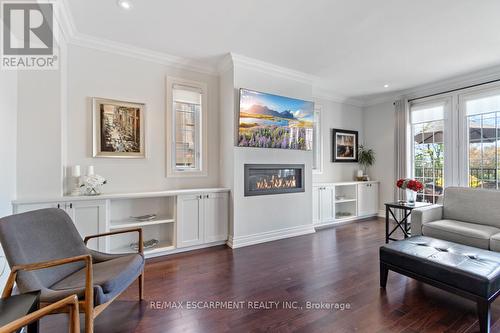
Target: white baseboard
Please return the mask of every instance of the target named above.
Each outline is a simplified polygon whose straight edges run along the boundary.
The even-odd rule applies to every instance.
[[[306,225],[266,232],[244,236],[234,237],[230,236],[226,244],[233,249],[242,247],[276,240],[293,237],[309,234],[315,232],[314,226],[312,224]]]
[[[217,242],[212,242],[210,243],[192,246],[188,247],[180,248],[176,248],[171,250],[167,250],[163,252],[159,252],[153,253],[146,255],[147,260],[148,259],[163,256],[179,253],[190,251],[207,248],[209,247],[218,246],[226,244],[226,241],[215,241]]]

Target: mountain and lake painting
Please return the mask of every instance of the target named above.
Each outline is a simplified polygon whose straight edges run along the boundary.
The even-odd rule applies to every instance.
[[[240,89],[240,107],[239,130],[238,146],[245,147],[274,148],[287,149],[312,150],[313,132],[314,102],[312,102],[243,89]]]

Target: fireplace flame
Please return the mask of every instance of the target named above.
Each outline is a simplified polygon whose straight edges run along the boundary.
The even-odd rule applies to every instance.
[[[287,188],[294,188],[298,185],[296,185],[296,180],[295,176],[294,176],[287,178],[283,178],[278,176],[272,175],[270,179],[268,178],[264,178],[256,182],[256,186],[258,190],[280,189]]]

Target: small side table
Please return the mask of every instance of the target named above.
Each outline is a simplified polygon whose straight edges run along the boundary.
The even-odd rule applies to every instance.
[[[410,205],[410,204],[402,202],[391,202],[385,203],[386,211],[386,218],[385,239],[385,243],[388,243],[390,240],[395,241],[399,240],[390,237],[395,231],[399,229],[403,232],[404,238],[407,238],[411,236],[411,232],[408,220],[410,216],[413,209],[431,205],[430,203],[416,202]],[[390,232],[389,227],[389,216],[390,214],[396,223],[396,225]],[[396,216],[394,211],[398,209],[403,211],[403,216],[400,220]]]
[[[26,293],[24,294],[14,295],[4,299],[0,299],[0,327],[1,327],[13,321],[18,319],[39,309],[39,297],[40,291]],[[38,333],[39,329],[38,321],[35,321],[27,326],[27,333]]]

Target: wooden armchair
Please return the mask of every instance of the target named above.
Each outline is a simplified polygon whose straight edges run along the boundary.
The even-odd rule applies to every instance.
[[[62,209],[50,208],[10,216],[0,219],[0,238],[11,272],[2,297],[7,297],[11,294],[15,281],[21,292],[40,290],[41,307],[57,302],[74,293],[78,296],[81,310],[85,313],[85,333],[93,333],[93,320],[134,281],[138,279],[140,300],[143,300],[144,276],[144,258],[142,229],[129,229],[89,236],[82,240],[71,219]],[[137,254],[108,254],[88,249],[86,243],[93,238],[119,234],[137,231],[139,238],[139,249]]]
[[[78,297],[75,295],[71,295],[59,301],[33,312],[7,324],[1,327],[0,328],[0,333],[9,333],[17,331],[22,328],[45,316],[57,311],[69,311],[69,333],[80,333],[80,327],[79,312]]]

